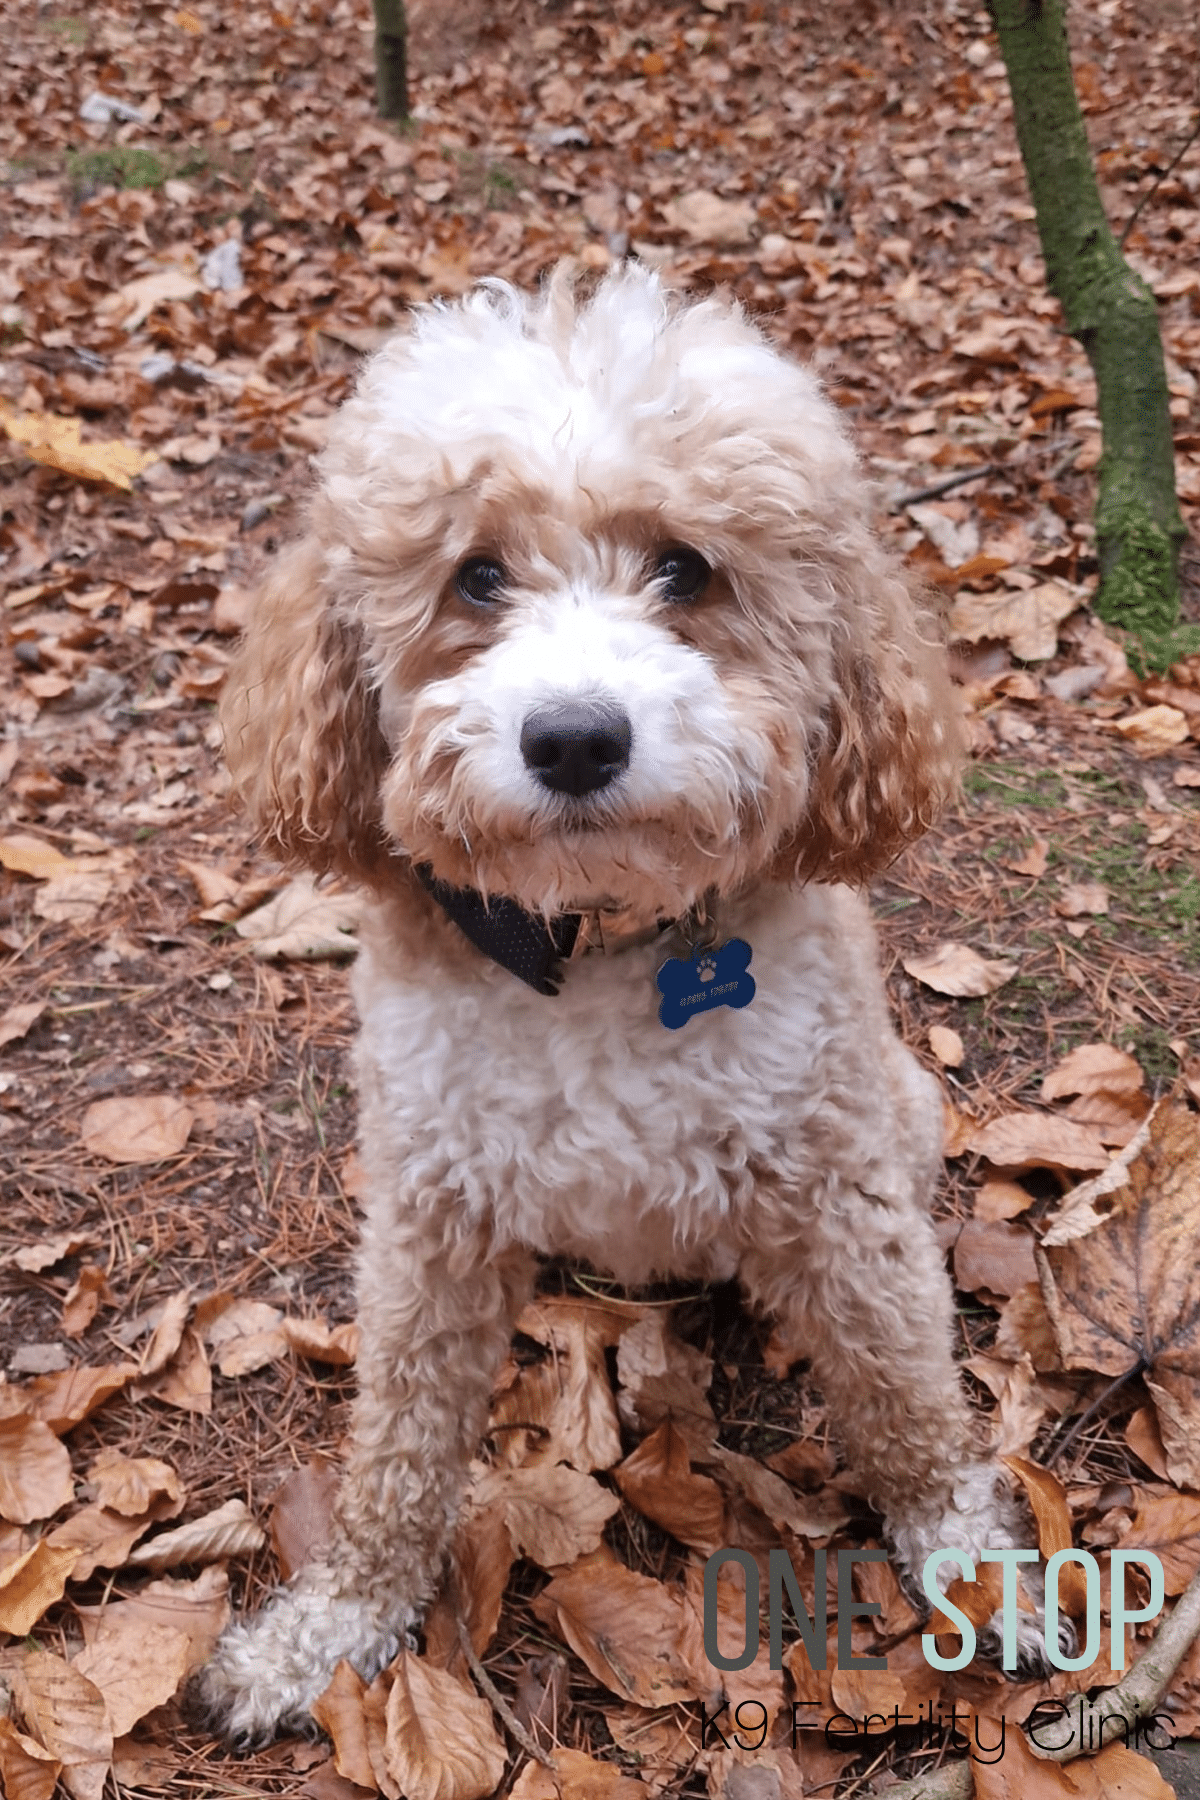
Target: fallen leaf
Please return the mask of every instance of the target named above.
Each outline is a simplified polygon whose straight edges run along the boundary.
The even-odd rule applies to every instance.
[[[1005,866],[1013,872],[1026,875],[1032,878],[1040,878],[1046,871],[1050,846],[1048,840],[1036,836],[1020,857],[1006,862]]]
[[[1128,1420],[1124,1429],[1125,1441],[1144,1464],[1162,1481],[1167,1481],[1169,1476],[1163,1443],[1156,1413],[1152,1405],[1137,1408]]]
[[[73,1551],[78,1559],[72,1577],[79,1581],[87,1580],[98,1567],[117,1569],[125,1564],[134,1545],[154,1524],[173,1516],[181,1510],[182,1500],[175,1501],[163,1496],[142,1514],[134,1517],[123,1515],[96,1503],[80,1508],[50,1533],[48,1541],[57,1548]]]
[[[433,1668],[411,1653],[402,1651],[391,1666],[392,1684],[387,1698],[385,1764],[406,1800],[481,1800],[494,1792],[502,1778],[508,1757],[494,1726],[490,1705],[443,1671]]]
[[[1081,1756],[1065,1767],[1035,1754],[1022,1730],[1009,1720],[1004,1738],[1004,1754],[989,1762],[974,1754],[970,1762],[975,1800],[1173,1800],[1174,1792],[1151,1760],[1112,1741],[1094,1755]],[[977,1723],[978,1741],[984,1745],[997,1745],[1001,1740],[1002,1721],[981,1717]]]
[[[720,247],[731,247],[747,242],[755,226],[757,217],[754,205],[750,201],[726,200],[710,191],[701,189],[688,192],[665,204],[663,214],[671,230],[694,242],[711,244]]]
[[[904,968],[911,976],[937,992],[954,997],[980,997],[996,991],[1016,974],[1018,965],[1014,962],[985,959],[967,945],[944,941],[931,955],[902,958]]]
[[[950,613],[949,627],[952,640],[975,642],[987,637],[1007,641],[1015,655],[1025,661],[1045,660],[1056,655],[1059,623],[1084,603],[1086,595],[1052,579],[1029,589],[979,594],[964,592],[957,594]]]
[[[567,1462],[583,1473],[611,1467],[621,1456],[620,1428],[606,1362],[606,1349],[618,1341],[631,1315],[598,1305],[540,1299],[523,1310],[517,1329],[554,1348],[555,1362],[542,1378],[553,1395],[549,1431],[530,1456],[531,1461]]]
[[[707,1555],[725,1543],[725,1503],[720,1487],[711,1477],[692,1471],[685,1439],[668,1419],[640,1444],[613,1472],[622,1494],[639,1511],[683,1543]]]
[[[62,1329],[70,1337],[80,1336],[94,1320],[102,1299],[108,1298],[105,1270],[98,1265],[88,1264],[81,1267],[76,1281],[63,1299]]]
[[[94,919],[111,895],[113,883],[108,876],[100,872],[78,871],[51,877],[39,888],[33,899],[33,912],[51,923],[83,925]]]
[[[23,1038],[46,1011],[46,1005],[43,1001],[10,1005],[0,1016],[0,1047]]]
[[[956,1068],[961,1065],[965,1057],[965,1047],[959,1033],[945,1026],[935,1025],[929,1028],[928,1036],[930,1047],[938,1061],[945,1067]]]
[[[139,1370],[143,1377],[153,1376],[166,1367],[179,1351],[193,1306],[191,1288],[177,1290],[163,1305],[156,1324],[140,1359]]]
[[[141,450],[121,440],[82,441],[80,419],[47,413],[20,414],[0,399],[0,427],[12,441],[20,444],[31,459],[69,475],[105,482],[127,491],[132,489],[133,479],[158,460],[157,452]]]
[[[67,1581],[78,1559],[78,1551],[56,1547],[44,1538],[15,1560],[0,1569],[0,1629],[20,1638],[26,1636],[48,1608],[62,1598]]]
[[[263,1302],[243,1298],[235,1300],[201,1330],[202,1339],[215,1351],[218,1370],[227,1377],[235,1377],[261,1369],[285,1354],[288,1348],[288,1340],[281,1326],[282,1311]]]
[[[107,298],[111,303],[127,333],[135,332],[153,310],[164,301],[187,301],[201,290],[201,281],[180,268],[170,266],[126,283]]]
[[[11,872],[22,873],[42,881],[71,872],[75,866],[74,861],[51,845],[26,833],[0,837],[0,865]]]
[[[599,1762],[582,1751],[556,1746],[554,1750],[555,1767],[554,1772],[533,1760],[528,1761],[512,1788],[510,1800],[647,1800],[648,1790],[643,1783],[624,1773],[618,1763],[606,1761]]]
[[[377,1770],[382,1768],[384,1747],[381,1733],[377,1746],[370,1742],[371,1734],[364,1710],[364,1699],[368,1686],[346,1660],[337,1663],[330,1683],[311,1707],[313,1719],[333,1742],[335,1767],[339,1775],[369,1792],[381,1791]],[[382,1792],[396,1791],[384,1772],[387,1785]]]
[[[1089,1043],[1072,1050],[1047,1074],[1042,1083],[1041,1096],[1044,1101],[1099,1092],[1130,1093],[1140,1092],[1144,1086],[1144,1073],[1135,1058],[1123,1051],[1102,1043]]]
[[[460,1609],[474,1649],[482,1657],[498,1627],[504,1593],[517,1554],[500,1505],[480,1505],[474,1491],[457,1522],[452,1545],[453,1581],[445,1585],[424,1621],[425,1658],[431,1663],[464,1678],[468,1670],[459,1639],[457,1613]]]
[[[80,1365],[57,1374],[43,1376],[31,1384],[27,1394],[31,1412],[55,1433],[60,1435],[87,1417],[106,1400],[129,1385],[138,1372],[138,1365],[130,1363],[108,1365]]]
[[[1160,704],[1137,712],[1126,718],[1114,722],[1114,727],[1132,746],[1139,756],[1150,758],[1165,754],[1186,740],[1189,734],[1187,714],[1175,707]]]
[[[69,1453],[45,1423],[25,1413],[0,1419],[0,1516],[14,1523],[25,1524],[48,1517],[72,1500],[74,1493]]]
[[[292,1471],[275,1491],[269,1523],[269,1533],[285,1581],[299,1569],[318,1558],[329,1542],[332,1528],[332,1507],[339,1483],[338,1471],[328,1462],[315,1458]]]
[[[330,886],[319,886],[315,877],[305,874],[296,877],[278,895],[237,921],[235,931],[250,942],[255,956],[264,959],[318,960],[355,955],[358,947],[354,934],[362,912],[362,896]]]
[[[37,1273],[74,1254],[92,1242],[90,1237],[77,1231],[69,1231],[21,1248],[0,1261],[0,1267],[5,1263],[10,1263],[28,1273]]]
[[[995,1453],[1005,1456],[1026,1455],[1038,1431],[1051,1410],[1049,1401],[1040,1390],[1032,1361],[1027,1353],[1014,1362],[978,1353],[966,1360],[965,1366],[985,1385],[997,1401]]]
[[[87,1108],[82,1122],[81,1133],[85,1147],[93,1154],[122,1165],[160,1161],[178,1154],[186,1143],[194,1121],[194,1113],[185,1103],[170,1094],[121,1096],[95,1102]]]
[[[188,1673],[207,1662],[230,1615],[227,1572],[222,1566],[209,1566],[192,1581],[164,1578],[150,1582],[131,1595],[118,1601],[109,1600],[98,1606],[76,1605],[86,1643],[91,1643],[104,1620],[119,1612],[122,1618],[136,1619],[149,1626],[167,1626],[182,1634],[188,1642],[187,1669]]]
[[[188,1563],[206,1563],[244,1555],[262,1546],[267,1537],[240,1498],[233,1498],[218,1508],[169,1532],[163,1533],[136,1548],[128,1558],[129,1564],[157,1572]]]
[[[621,1335],[617,1347],[617,1365],[620,1384],[619,1406],[621,1417],[632,1429],[645,1436],[668,1419],[684,1439],[691,1457],[703,1457],[717,1438],[716,1420],[706,1395],[712,1379],[712,1359],[676,1337],[664,1312],[656,1308],[629,1326]]]
[[[0,1789],[8,1800],[51,1800],[62,1768],[61,1762],[49,1751],[15,1727],[9,1718],[0,1715]]]
[[[38,1648],[27,1652],[12,1673],[13,1695],[28,1730],[63,1764],[63,1781],[75,1800],[101,1800],[112,1748],[112,1735],[106,1723],[103,1698],[96,1687],[79,1671],[54,1653]]]
[[[497,1471],[477,1487],[477,1505],[498,1504],[516,1551],[549,1571],[570,1564],[599,1547],[605,1523],[620,1509],[619,1499],[588,1475],[564,1464],[539,1464],[523,1469]]]
[[[1156,1404],[1170,1476],[1180,1485],[1200,1487],[1200,1257],[1200,1120],[1178,1099],[1161,1102],[1147,1122],[1147,1139],[1128,1165],[1128,1181],[1113,1192],[1111,1211],[1086,1238],[1043,1246],[1038,1252],[1043,1294],[1065,1368],[1090,1369],[1114,1377],[1140,1365]]]
[[[678,1654],[678,1644],[685,1622],[685,1605],[680,1592],[626,1568],[607,1553],[597,1552],[554,1580],[531,1602],[533,1613],[562,1638],[603,1685],[622,1698],[640,1706],[657,1707],[695,1698],[692,1681]]]
[[[1007,1298],[1038,1277],[1033,1252],[1034,1239],[1027,1229],[1006,1221],[989,1222],[974,1217],[963,1224],[954,1246],[954,1274],[956,1288],[965,1293],[985,1292]]]
[[[1012,1219],[1027,1210],[1035,1197],[1018,1183],[994,1177],[984,1182],[976,1194],[973,1209],[975,1218],[986,1223]]]
[[[1158,1490],[1149,1487],[1136,1490],[1137,1502],[1132,1518],[1115,1546],[1123,1549],[1146,1548],[1158,1555],[1163,1565],[1165,1592],[1171,1596],[1182,1592],[1200,1565],[1200,1494]]]
[[[127,1457],[111,1446],[100,1451],[89,1468],[88,1475],[97,1503],[125,1517],[140,1516],[164,1499],[182,1506],[186,1490],[177,1472],[166,1462],[154,1457]]]
[[[1063,1485],[1051,1471],[1018,1456],[1006,1455],[1003,1460],[1022,1484],[1037,1528],[1039,1551],[1046,1560],[1061,1551],[1072,1547],[1071,1518]],[[1077,1563],[1066,1563],[1060,1568],[1059,1589],[1062,1607],[1075,1619],[1083,1619],[1087,1608],[1087,1583],[1084,1569]]]
[[[298,1319],[284,1317],[280,1328],[289,1347],[297,1354],[313,1361],[324,1362],[334,1366],[350,1366],[356,1360],[360,1329],[352,1322],[331,1328],[324,1318]]]
[[[140,1718],[175,1695],[187,1672],[190,1643],[186,1634],[170,1625],[150,1622],[115,1605],[106,1609],[91,1640],[72,1660],[73,1666],[99,1690],[104,1700],[106,1724],[114,1737],[125,1735]]]
[[[1076,1170],[1103,1169],[1110,1161],[1105,1146],[1096,1133],[1085,1127],[1051,1115],[1019,1110],[994,1120],[974,1131],[969,1140],[969,1149],[1000,1167],[1015,1169],[1042,1167]]]
[[[1064,886],[1055,905],[1055,911],[1063,917],[1074,918],[1084,916],[1103,916],[1109,913],[1109,892],[1101,883],[1075,883]]]

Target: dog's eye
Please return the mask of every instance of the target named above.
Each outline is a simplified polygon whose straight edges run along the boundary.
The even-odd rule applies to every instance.
[[[459,568],[455,579],[458,592],[462,598],[471,604],[479,606],[491,606],[499,600],[507,583],[507,575],[503,566],[494,560],[482,557],[469,559]]]
[[[709,564],[699,552],[687,546],[676,546],[663,551],[657,558],[654,571],[656,580],[660,583],[664,599],[678,603],[688,603],[699,598],[709,582],[712,572]]]

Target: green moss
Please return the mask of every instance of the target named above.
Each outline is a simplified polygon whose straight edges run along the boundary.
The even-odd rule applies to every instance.
[[[1176,546],[1172,536],[1132,500],[1120,509],[1105,509],[1106,517],[1097,512],[1097,535],[1103,578],[1095,609],[1101,618],[1131,630],[1142,642],[1159,638],[1173,630],[1178,620],[1179,597]]]
[[[144,146],[114,144],[109,146],[81,151],[68,151],[66,157],[67,173],[77,193],[108,186],[157,189],[170,179],[198,173],[208,166],[208,157],[202,152],[188,151],[182,154],[156,151]]]
[[[966,794],[1011,806],[1050,809],[1062,808],[1067,798],[1067,790],[1061,777],[1049,771],[1031,771],[1016,764],[981,761],[970,766],[963,775],[963,787]]]

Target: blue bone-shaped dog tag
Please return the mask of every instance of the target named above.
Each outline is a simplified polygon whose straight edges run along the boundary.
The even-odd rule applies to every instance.
[[[663,997],[659,1010],[660,1022],[670,1030],[680,1029],[696,1014],[726,1005],[738,1009],[746,1006],[754,999],[756,984],[747,969],[752,956],[751,946],[744,940],[734,937],[721,946],[698,950],[694,955],[667,959],[659,969],[656,980]]]

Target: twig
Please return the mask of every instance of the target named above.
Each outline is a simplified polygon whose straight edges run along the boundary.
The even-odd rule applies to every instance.
[[[1198,1570],[1145,1652],[1117,1685],[1105,1692],[1097,1702],[1089,1702],[1084,1695],[1067,1696],[1062,1723],[1071,1720],[1070,1734],[1062,1744],[1046,1748],[1030,1743],[1030,1750],[1042,1759],[1064,1763],[1103,1747],[1105,1724],[1120,1718],[1129,1734],[1138,1721],[1152,1713],[1166,1691],[1186,1653],[1200,1633],[1200,1572]],[[886,1792],[886,1800],[971,1800],[973,1785],[970,1763],[965,1760],[876,1792]],[[1046,1733],[1054,1722],[1043,1720],[1040,1729]]]
[[[907,506],[935,498],[973,480],[997,473],[998,465],[987,463],[968,469],[959,471],[923,488],[896,496],[889,509],[893,512],[903,511]]]
[[[1119,238],[1119,248],[1123,249],[1141,213],[1158,188],[1176,168],[1192,144],[1200,134],[1200,113],[1198,113],[1196,123],[1192,130],[1168,165],[1155,179],[1136,205]]]
[[[1044,1466],[1049,1469],[1078,1438],[1113,1396],[1130,1381],[1142,1374],[1149,1365],[1143,1356],[1109,1383],[1064,1434],[1043,1459]]]
[[[554,1772],[557,1768],[554,1758],[540,1747],[518,1719],[482,1664],[473,1646],[465,1620],[455,1595],[452,1600],[460,1646],[473,1676],[512,1738],[529,1757]]]

